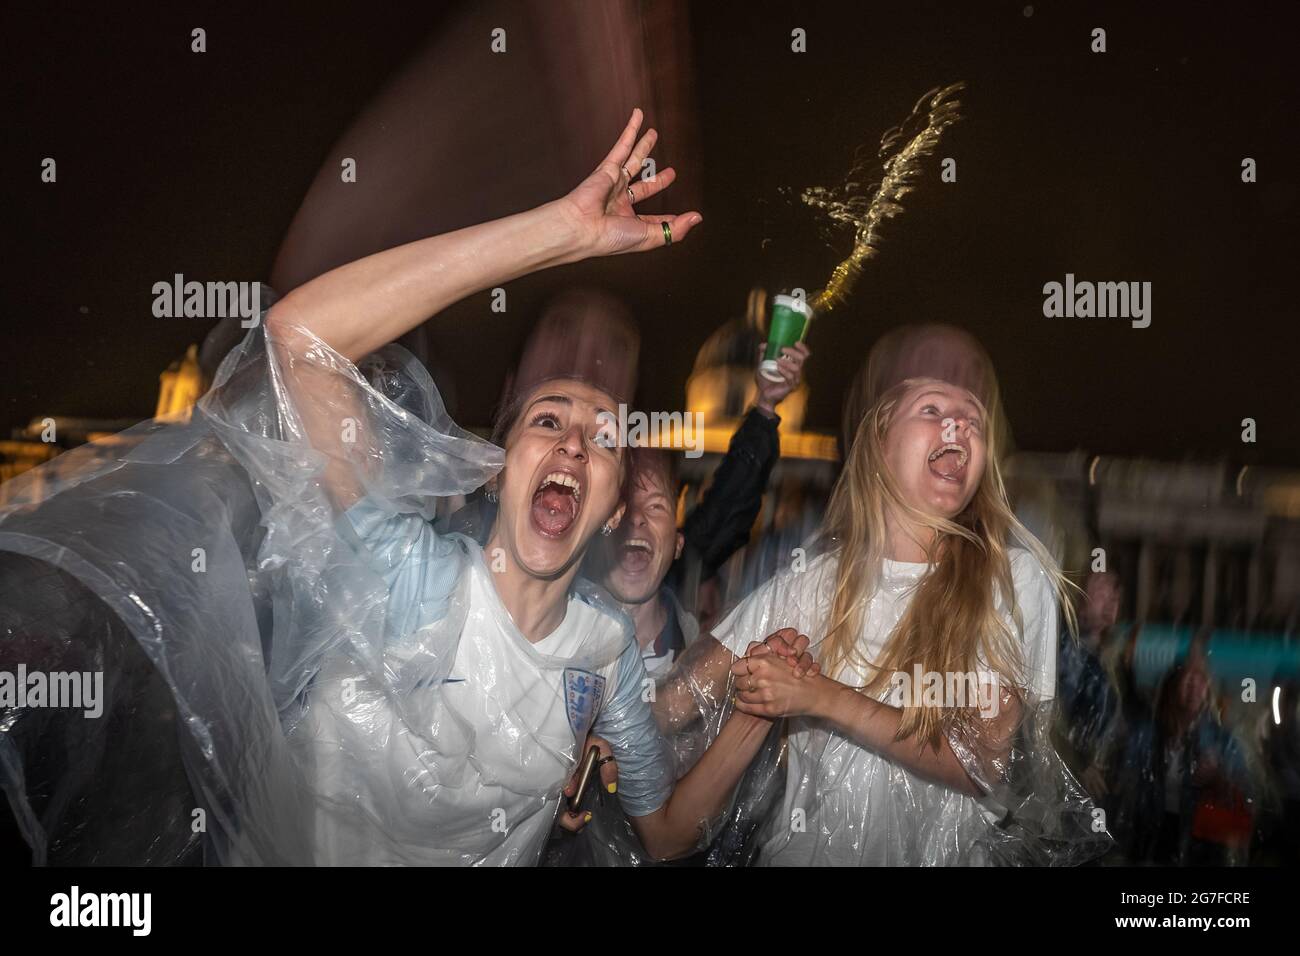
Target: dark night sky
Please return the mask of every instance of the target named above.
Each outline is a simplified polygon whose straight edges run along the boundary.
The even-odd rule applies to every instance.
[[[430,330],[456,380],[460,421],[484,424],[530,318],[550,290],[579,279],[624,293],[644,330],[642,404],[676,408],[696,350],[717,324],[740,313],[750,285],[816,287],[838,258],[782,189],[837,180],[857,146],[901,119],[922,91],[958,79],[968,80],[964,117],[940,150],[958,160],[958,183],[942,184],[935,173],[912,198],[850,308],[814,328],[809,425],[833,431],[846,383],[879,332],[907,321],[947,320],[975,331],[997,363],[1020,447],[1300,466],[1300,424],[1293,392],[1296,357],[1297,91],[1291,4],[1076,4],[954,4],[698,3],[692,16],[703,168],[701,231],[668,254],[597,262],[512,284],[511,316],[493,327],[473,300],[434,320]],[[190,277],[265,276],[293,214],[335,139],[384,83],[458,5],[421,4],[161,5],[157,14],[118,14],[108,5],[7,4],[3,41],[8,65],[5,230],[0,431],[45,414],[142,417],[152,414],[159,372],[206,331],[193,321],[152,318],[150,285],[179,271]],[[1071,272],[1081,279],[1152,282],[1153,321],[1140,331],[1123,320],[1049,319],[1042,316],[1042,285]],[[57,187],[38,181],[43,156],[59,159]],[[189,29],[207,28],[210,53],[189,53]],[[1259,183],[1242,184],[1239,163],[1247,155],[1258,161]],[[809,53],[788,52],[793,26],[808,30]],[[1094,26],[1107,28],[1108,53],[1088,51]],[[1244,417],[1258,421],[1258,444],[1239,441]],[[448,96],[474,95],[473,75]]]

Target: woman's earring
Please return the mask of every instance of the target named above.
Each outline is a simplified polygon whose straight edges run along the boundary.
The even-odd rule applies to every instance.
[[[495,489],[488,489],[485,494],[485,496],[489,502],[496,504],[499,499],[498,491]]]
[[[606,537],[612,534],[614,529],[607,523],[602,526],[601,530],[601,534]]]

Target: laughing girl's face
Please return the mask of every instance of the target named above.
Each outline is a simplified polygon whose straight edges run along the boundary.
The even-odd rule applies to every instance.
[[[555,380],[540,384],[525,400],[522,410],[506,439],[506,463],[498,485],[500,505],[495,534],[518,566],[532,576],[547,578],[561,575],[578,561],[591,538],[607,521],[615,527],[623,511],[619,501],[623,450],[612,442],[607,416],[615,416],[613,400],[605,393],[575,380]]]
[[[918,379],[906,390],[899,401],[884,439],[885,460],[907,503],[925,513],[951,519],[960,514],[970,502],[978,487],[986,466],[985,413],[977,399],[967,390],[936,379]]]

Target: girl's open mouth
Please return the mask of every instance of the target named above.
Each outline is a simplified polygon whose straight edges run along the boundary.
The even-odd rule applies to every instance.
[[[955,482],[960,481],[969,459],[969,450],[964,446],[957,443],[947,443],[930,454],[928,464],[931,473],[944,480]]]
[[[581,482],[573,475],[563,471],[555,471],[548,474],[541,482],[534,494],[529,515],[535,528],[543,536],[555,538],[564,536],[574,525],[580,512],[582,491]]]

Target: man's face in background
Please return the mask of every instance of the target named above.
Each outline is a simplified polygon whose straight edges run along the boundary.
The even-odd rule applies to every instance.
[[[630,480],[626,511],[617,531],[610,537],[597,540],[593,549],[594,576],[620,603],[632,605],[643,603],[656,595],[672,563],[680,554],[684,540],[676,525],[676,500],[665,452],[646,450],[632,456],[631,466],[634,470]]]

